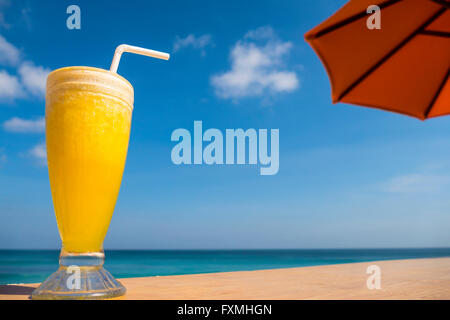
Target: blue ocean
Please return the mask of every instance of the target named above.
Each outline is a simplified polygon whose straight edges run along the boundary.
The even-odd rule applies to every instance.
[[[362,262],[382,260],[450,257],[450,248],[421,248],[419,249],[309,249],[287,250],[147,250],[107,250],[105,267],[117,278],[190,274],[235,271],[242,271],[310,266]],[[41,282],[57,269],[58,263],[59,250],[0,250],[0,284],[24,283]]]

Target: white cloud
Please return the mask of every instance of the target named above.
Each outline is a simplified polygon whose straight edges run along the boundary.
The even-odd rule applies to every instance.
[[[258,29],[248,31],[243,38],[257,40],[267,39],[271,39],[276,38],[275,32],[274,31],[272,27],[268,26],[262,26],[264,27],[256,28]]]
[[[39,144],[34,146],[33,148],[29,150],[29,154],[34,158],[36,159],[39,165],[46,165],[47,155],[46,150],[46,146],[45,142]]]
[[[2,27],[6,29],[10,29],[10,25],[6,22],[5,18],[5,14],[4,12],[6,8],[10,6],[10,0],[0,0],[0,27]]]
[[[50,69],[40,66],[36,66],[32,63],[26,60],[20,67],[18,71],[21,77],[21,80],[25,88],[34,95],[39,96],[44,96],[46,87],[46,80],[49,73]]]
[[[8,72],[4,70],[0,70],[0,100],[12,100],[19,97],[23,97],[24,93],[23,88],[19,81],[17,77],[9,74]]]
[[[292,71],[283,70],[284,65],[283,60],[292,48],[292,43],[279,40],[271,27],[264,27],[250,31],[245,35],[243,40],[238,41],[233,48],[230,55],[231,65],[231,69],[225,73],[214,75],[211,79],[211,83],[214,87],[216,93],[219,97],[235,99],[239,98],[248,97],[262,96],[267,93],[273,94],[285,92],[291,92],[299,87],[299,80],[296,73]]]
[[[178,35],[174,41],[173,52],[177,52],[183,48],[190,47],[201,50],[203,56],[205,53],[204,48],[209,45],[212,45],[212,36],[208,34],[205,34],[197,37],[193,34],[190,34],[184,38],[180,38]]]
[[[7,161],[7,157],[4,151],[4,148],[0,148],[0,166]]]
[[[20,60],[20,51],[14,45],[7,41],[4,37],[0,35],[0,64],[14,66],[18,64]],[[0,14],[0,25],[2,20],[2,16]]]
[[[21,20],[30,32],[32,29],[32,21],[30,16],[31,12],[31,8],[28,6],[26,7],[21,9]]]
[[[17,117],[14,117],[4,122],[3,125],[4,130],[11,132],[24,133],[41,133],[45,131],[45,118],[43,117],[33,120],[22,119]]]
[[[422,193],[437,192],[450,184],[450,176],[446,175],[433,174],[427,173],[413,173],[394,177],[392,178],[382,185],[382,189],[387,192],[394,193]]]
[[[4,13],[0,11],[0,27],[2,27],[6,29],[8,29],[10,26],[6,21],[4,17]]]
[[[18,67],[17,71],[17,75],[10,75],[6,70],[0,70],[0,99],[7,100],[13,100],[16,98],[25,98],[28,92],[35,96],[42,97],[44,96],[46,87],[46,80],[50,70],[41,66],[36,66],[32,61],[21,61],[20,52],[14,45],[8,42],[5,38],[0,35],[0,64],[3,64]],[[1,8],[1,0],[0,1],[0,10]]]

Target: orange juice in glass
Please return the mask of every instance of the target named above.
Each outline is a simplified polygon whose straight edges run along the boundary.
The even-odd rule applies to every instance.
[[[127,80],[116,73],[117,64],[114,71],[88,67],[69,67],[58,69],[50,73],[47,80],[46,97],[46,137],[48,166],[51,190],[57,222],[62,242],[62,248],[60,258],[60,268],[38,287],[32,294],[32,299],[91,299],[115,297],[125,294],[126,289],[103,268],[104,259],[103,244],[114,209],[119,191],[126,159],[130,133],[133,105],[133,87]]]

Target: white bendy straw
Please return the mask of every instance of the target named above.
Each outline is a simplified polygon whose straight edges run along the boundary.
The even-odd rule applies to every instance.
[[[138,54],[165,60],[169,60],[170,56],[168,53],[161,52],[157,51],[129,45],[125,44],[121,44],[116,48],[114,56],[111,64],[110,71],[116,73],[117,73],[118,66],[122,55],[122,53],[126,52]]]

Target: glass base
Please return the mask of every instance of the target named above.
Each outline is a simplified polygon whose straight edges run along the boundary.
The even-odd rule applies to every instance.
[[[74,254],[66,252],[62,249],[60,257],[60,268],[48,278],[36,289],[32,293],[30,298],[35,299],[103,299],[121,296],[125,294],[126,288],[107,271],[103,268],[104,256],[103,252],[80,254]]]

